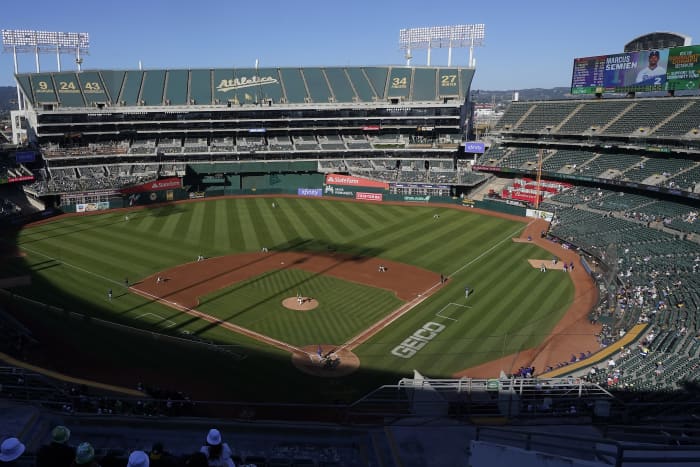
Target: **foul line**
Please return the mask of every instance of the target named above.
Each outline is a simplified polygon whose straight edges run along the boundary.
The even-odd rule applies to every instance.
[[[452,273],[447,276],[452,277],[483,257],[508,240],[512,239],[515,234],[522,231],[534,222],[534,220],[524,226],[517,228],[513,233],[509,234],[497,243],[491,247],[475,258],[471,260]]]
[[[438,286],[444,285],[438,282],[419,294],[418,297],[404,304],[385,318],[367,328],[337,348],[337,351],[347,349],[351,351],[359,346],[412,310],[413,309],[436,292]],[[447,276],[451,277],[463,270],[467,267],[480,259],[511,238],[517,233],[522,231],[535,221],[532,221],[510,233],[497,243],[472,260]]]
[[[136,317],[135,319],[140,319],[145,316],[155,316],[157,320],[158,319],[171,324],[166,324],[166,327],[169,328],[175,326],[176,324],[175,322],[168,319],[155,313],[149,312],[143,314]]]
[[[275,347],[282,350],[289,351],[293,353],[298,352],[309,355],[309,353],[300,348],[271,337],[231,323],[202,312],[155,295],[140,289],[132,285],[131,290],[138,294],[158,302],[164,303],[173,308],[222,327],[230,331],[238,333]]]
[[[239,326],[221,320],[212,316],[191,308],[180,305],[176,303],[149,293],[132,286],[130,289],[136,293],[147,298],[166,304],[171,307],[214,324],[216,324],[231,331],[244,335],[286,351],[303,353],[307,354],[309,353],[295,346],[273,338]],[[24,246],[20,246],[22,249],[41,256],[92,276],[117,285],[122,285],[121,282],[64,261],[43,253]]]
[[[51,260],[67,266],[93,276],[104,280],[113,284],[122,285],[122,283],[115,280],[72,264],[59,259],[53,257],[44,253],[34,250],[25,246],[20,245],[19,247],[34,254],[40,255]]]

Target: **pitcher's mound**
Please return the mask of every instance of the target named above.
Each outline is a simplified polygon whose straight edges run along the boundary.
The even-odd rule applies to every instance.
[[[319,304],[318,300],[308,297],[302,297],[300,301],[297,297],[288,297],[282,301],[282,305],[286,308],[297,311],[308,311],[316,308]]]
[[[301,348],[305,353],[297,352],[292,353],[292,362],[296,368],[305,373],[315,376],[328,378],[346,376],[356,371],[360,366],[360,361],[358,356],[351,351],[346,349],[336,349],[337,346],[324,344],[320,345],[321,349],[321,355],[319,355],[319,345],[309,345]]]

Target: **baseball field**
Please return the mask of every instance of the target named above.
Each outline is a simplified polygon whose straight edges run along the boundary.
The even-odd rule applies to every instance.
[[[4,258],[4,275],[30,275],[32,284],[13,288],[14,293],[64,310],[51,312],[38,305],[23,305],[24,314],[44,344],[57,350],[40,362],[75,376],[86,376],[130,387],[138,381],[185,388],[199,397],[288,401],[351,399],[381,384],[394,383],[416,369],[431,377],[450,377],[468,368],[536,346],[547,337],[575,299],[571,275],[555,271],[543,273],[528,260],[550,262],[552,255],[531,242],[514,242],[528,224],[449,207],[360,203],[319,199],[252,197],[199,201],[84,216],[66,216],[50,222],[29,226],[3,241],[17,243],[18,253]],[[94,323],[96,318],[179,338],[181,342]],[[288,300],[313,303],[313,309],[283,305]],[[340,367],[324,366],[328,357],[340,357]]]

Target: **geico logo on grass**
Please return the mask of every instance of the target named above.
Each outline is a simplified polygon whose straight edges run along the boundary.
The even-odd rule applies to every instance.
[[[433,322],[428,322],[406,339],[399,345],[392,349],[391,353],[398,357],[407,359],[412,357],[430,341],[436,337],[441,332],[445,329],[445,325]]]

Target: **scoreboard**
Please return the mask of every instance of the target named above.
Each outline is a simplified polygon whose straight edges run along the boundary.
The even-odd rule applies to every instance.
[[[681,47],[578,58],[574,58],[571,89],[573,95],[618,92],[640,92],[700,89],[700,46]]]

